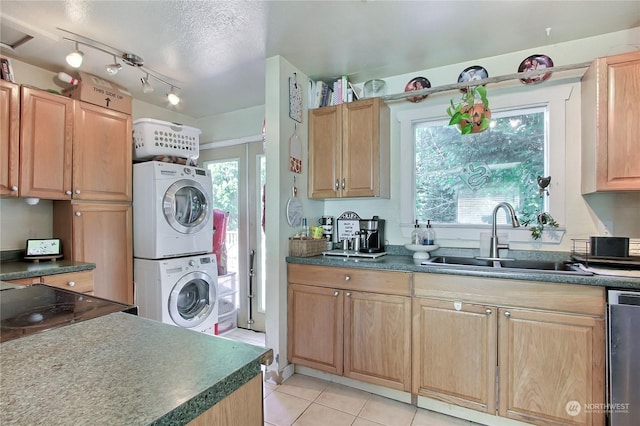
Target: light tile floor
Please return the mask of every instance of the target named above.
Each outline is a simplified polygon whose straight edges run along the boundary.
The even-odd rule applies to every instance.
[[[265,347],[265,334],[263,333],[241,328],[236,328],[222,335],[224,337],[250,344]]]
[[[346,386],[299,374],[295,374],[279,386],[268,382],[264,382],[264,410],[265,426],[370,426],[468,426],[477,424],[464,420],[444,415]]]
[[[346,386],[299,374],[295,374],[279,386],[269,382],[263,382],[264,398],[264,410],[265,426],[406,426],[474,426],[478,424],[466,420],[448,416]],[[237,328],[223,335],[228,338],[259,346],[265,346],[265,334],[250,330]]]

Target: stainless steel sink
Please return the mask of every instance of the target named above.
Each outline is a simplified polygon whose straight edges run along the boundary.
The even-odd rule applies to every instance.
[[[589,276],[594,274],[583,270],[571,263],[567,262],[562,262],[531,260],[511,260],[507,259],[495,260],[489,260],[480,258],[447,256],[437,256],[424,261],[420,264],[432,266],[444,266],[453,267],[457,266],[472,267],[497,271],[502,270],[506,272],[522,271],[560,274],[581,275]]]

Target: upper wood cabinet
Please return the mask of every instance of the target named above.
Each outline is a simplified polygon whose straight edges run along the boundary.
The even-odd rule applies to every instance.
[[[19,154],[19,134],[20,112],[20,98],[19,85],[4,80],[0,80],[0,196],[18,196],[19,174],[18,170]]]
[[[111,110],[83,102],[76,102],[75,117],[73,136],[73,175],[74,199],[85,200],[118,201],[132,201],[132,124],[130,115]]]
[[[21,90],[21,100],[22,104],[20,134],[20,179],[19,192],[21,197],[34,197],[46,199],[70,199],[72,194],[71,168],[74,108],[75,100],[44,91],[23,86]]]
[[[67,200],[132,201],[132,183],[131,116],[61,96],[23,86],[20,139],[20,196],[57,200]]]
[[[617,191],[640,190],[640,144],[637,139],[640,132],[640,102],[640,51],[596,59],[583,76],[581,85],[582,97],[582,193],[586,194],[601,191]]]
[[[386,197],[390,197],[390,114],[388,106],[378,97],[333,106],[309,110],[309,198]]]

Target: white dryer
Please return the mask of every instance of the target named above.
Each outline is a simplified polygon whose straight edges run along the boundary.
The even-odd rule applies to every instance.
[[[136,294],[136,301],[139,316],[197,331],[214,334],[218,318],[217,266],[215,254],[202,255],[158,260],[134,259],[134,275]]]
[[[134,258],[157,259],[203,253],[211,253],[213,249],[213,214],[212,185],[210,172],[201,168],[176,164],[152,161],[134,164],[133,169],[133,234]]]

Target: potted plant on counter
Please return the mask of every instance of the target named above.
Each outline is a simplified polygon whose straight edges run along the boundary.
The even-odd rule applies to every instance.
[[[447,113],[450,118],[449,125],[456,125],[462,134],[478,133],[487,129],[490,124],[491,112],[489,108],[489,102],[487,98],[487,89],[483,86],[469,86],[463,93],[461,98],[458,103],[454,103],[453,99],[450,100],[450,105],[447,109]]]
[[[555,219],[551,215],[550,213],[542,211],[540,207],[542,203],[531,203],[523,208],[521,213],[520,220],[522,225],[530,229],[532,238],[536,240],[541,238],[545,227],[556,228],[559,226]],[[549,186],[551,180],[551,176],[546,177],[538,176],[537,180],[539,188],[539,198],[542,199],[544,194],[549,195],[547,187]]]

